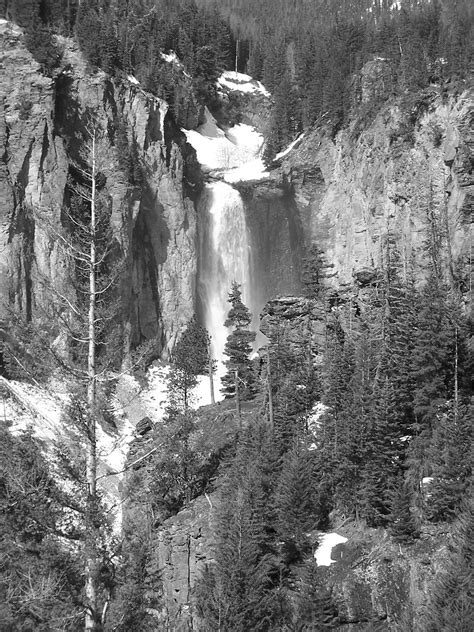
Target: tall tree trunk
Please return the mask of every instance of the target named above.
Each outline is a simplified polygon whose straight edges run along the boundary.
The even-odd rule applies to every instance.
[[[215,396],[213,376],[213,362],[210,339],[208,342],[208,359],[209,357],[208,372],[209,376],[210,386],[211,404],[215,404]]]
[[[239,423],[241,426],[241,408],[240,399],[239,380],[238,371],[236,368],[234,373],[235,383],[235,389],[236,407],[236,411],[239,418]]]
[[[91,218],[90,223],[91,239],[90,243],[89,280],[88,342],[87,391],[88,419],[88,433],[86,445],[87,521],[85,579],[86,608],[85,631],[97,630],[97,570],[98,572],[96,527],[97,517],[97,490],[96,486],[97,472],[96,433],[96,368],[95,361],[96,339],[96,239],[96,141],[95,130],[92,134],[91,157]]]

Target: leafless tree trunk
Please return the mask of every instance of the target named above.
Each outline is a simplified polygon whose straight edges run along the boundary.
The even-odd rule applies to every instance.
[[[91,133],[90,159],[91,163],[91,174],[90,205],[91,209],[90,228],[89,282],[88,343],[87,383],[88,427],[86,450],[87,513],[88,542],[86,548],[85,581],[86,607],[85,630],[96,630],[98,597],[97,592],[97,580],[98,566],[94,523],[97,521],[97,485],[96,405],[96,303],[97,299],[96,276],[97,272],[96,249],[96,189],[97,169],[96,132],[94,128]]]

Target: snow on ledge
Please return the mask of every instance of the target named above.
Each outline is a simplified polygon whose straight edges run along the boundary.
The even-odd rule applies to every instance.
[[[276,161],[284,157],[302,140],[304,136],[304,132],[298,136],[294,141],[292,141],[286,149],[280,152],[275,156],[274,161]]]
[[[260,93],[269,99],[272,95],[266,89],[261,82],[255,80],[250,76],[245,74],[232,71],[225,71],[219,78],[217,82],[221,87],[224,87],[230,90],[246,93]]]
[[[135,85],[140,85],[140,82],[132,75],[127,75],[127,78],[129,82]]]
[[[327,533],[321,535],[319,539],[319,545],[314,555],[317,566],[329,566],[337,561],[331,558],[331,554],[332,550],[336,545],[347,542],[347,538],[336,533]]]

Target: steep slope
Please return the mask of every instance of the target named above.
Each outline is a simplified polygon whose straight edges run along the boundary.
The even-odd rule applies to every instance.
[[[396,104],[387,105],[366,122],[360,117],[333,139],[322,127],[311,129],[281,161],[283,177],[294,198],[304,229],[306,244],[315,243],[323,251],[326,262],[332,266],[331,283],[335,286],[356,280],[363,283],[374,280],[387,258],[387,236],[398,247],[405,271],[410,270],[419,278],[430,262],[445,271],[450,279],[467,289],[470,246],[469,227],[472,217],[472,203],[474,194],[473,165],[473,92],[468,90],[457,96],[443,97],[435,87],[429,92],[419,95],[408,111]],[[370,81],[366,76],[367,107],[378,79],[375,73]]]
[[[4,318],[8,307],[14,307],[27,318],[40,315],[49,299],[41,281],[45,279],[60,291],[65,280],[62,271],[67,264],[54,233],[62,230],[61,208],[68,202],[71,162],[78,159],[85,114],[90,111],[107,136],[107,163],[103,170],[118,250],[125,263],[121,311],[129,337],[126,347],[156,335],[166,356],[193,311],[196,259],[195,241],[196,219],[191,193],[200,183],[193,180],[194,154],[187,149],[185,136],[174,126],[166,103],[144,92],[134,79],[113,80],[102,71],[92,73],[71,41],[63,40],[64,56],[62,69],[53,80],[45,77],[23,44],[23,34],[19,28],[3,20],[0,25],[2,75],[0,87],[2,108],[0,123],[2,146],[1,176],[2,226],[0,309]]]

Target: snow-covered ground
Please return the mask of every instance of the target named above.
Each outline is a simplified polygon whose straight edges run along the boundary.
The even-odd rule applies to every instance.
[[[185,71],[184,65],[174,51],[171,51],[167,53],[162,52],[161,57],[164,61],[174,66],[181,71],[184,76],[191,79],[190,74]]]
[[[229,183],[251,180],[260,180],[270,177],[262,160],[264,145],[263,135],[250,125],[241,123],[227,129],[222,129],[206,107],[205,114],[205,122],[196,130],[183,130],[187,137],[188,142],[195,148],[198,160],[205,169],[212,170],[219,170],[220,178]],[[249,75],[227,71],[218,79],[218,85],[226,90],[263,95],[266,99],[271,96],[260,82],[253,80]]]
[[[250,94],[261,94],[269,99],[272,95],[266,90],[262,83],[245,74],[233,71],[225,71],[218,80],[218,84],[222,87],[232,90]]]
[[[235,182],[247,180],[257,180],[266,178],[270,175],[266,170],[262,157],[264,140],[262,135],[254,127],[242,123],[234,126],[225,131],[219,127],[216,120],[206,107],[205,114],[205,122],[196,130],[183,130],[189,143],[193,146],[196,151],[198,161],[206,170],[219,170],[220,177],[227,182]]]
[[[10,431],[15,435],[30,429],[35,437],[44,443],[45,454],[52,467],[56,467],[53,449],[58,440],[64,439],[66,427],[70,439],[78,443],[82,440],[80,429],[64,420],[65,410],[69,399],[67,394],[24,382],[8,381],[8,390],[15,395],[3,398],[1,412],[3,417],[9,424]],[[97,429],[97,448],[99,477],[105,491],[105,500],[113,515],[115,528],[119,531],[121,520],[121,508],[118,499],[118,481],[113,479],[122,478],[122,471],[125,466],[129,444],[135,436],[134,427],[125,416],[119,420],[120,432],[107,431],[98,424]],[[63,481],[66,490],[68,481]]]
[[[331,557],[332,550],[336,545],[347,542],[347,538],[336,533],[327,533],[320,536],[319,541],[319,545],[314,555],[316,562],[318,566],[329,566],[337,561],[334,561]]]
[[[274,161],[277,161],[284,157],[288,155],[297,144],[303,139],[304,135],[304,132],[293,141],[289,144],[287,148],[286,148],[280,152],[275,156]]]

